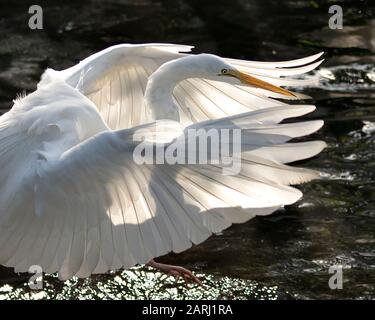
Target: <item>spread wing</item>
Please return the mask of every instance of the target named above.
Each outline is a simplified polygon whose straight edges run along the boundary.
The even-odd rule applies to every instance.
[[[18,177],[0,185],[4,190],[9,188],[9,182],[14,186],[11,194],[1,199],[0,230],[0,263],[14,268],[19,272],[27,271],[30,265],[39,264],[46,273],[58,271],[60,279],[68,279],[74,275],[85,277],[92,274],[148,262],[152,258],[171,252],[180,252],[235,223],[243,222],[257,215],[269,214],[284,205],[294,203],[302,196],[300,191],[287,185],[307,181],[317,176],[314,171],[286,166],[285,163],[309,157],[321,151],[324,146],[323,142],[285,143],[290,139],[308,134],[318,129],[323,123],[319,121],[297,123],[277,124],[285,118],[299,116],[315,109],[311,106],[270,108],[194,125],[200,128],[243,128],[243,143],[242,166],[239,175],[224,176],[219,165],[168,165],[136,164],[132,154],[139,141],[139,134],[143,135],[149,143],[157,144],[159,135],[165,143],[165,133],[171,139],[181,136],[182,128],[178,122],[162,121],[136,128],[113,131],[105,130],[65,151],[57,158],[35,158],[18,164],[8,160],[17,158],[19,143],[27,139],[27,132],[10,130],[5,121],[0,129],[0,162],[3,166],[3,173],[11,171]],[[54,139],[53,132],[48,134],[48,142],[52,143]],[[42,132],[41,139],[46,139]]]
[[[121,44],[104,50],[89,57],[73,67],[58,73],[58,75],[93,101],[111,129],[128,128],[145,123],[146,106],[142,103],[148,78],[159,66],[168,61],[181,58],[194,47],[189,46],[169,44],[147,44],[139,45]],[[175,102],[179,109],[181,123],[185,126],[197,122],[229,116],[262,108],[284,105],[274,97],[285,99],[285,97],[265,90],[253,88],[211,80],[196,78],[182,81],[174,88],[173,97]],[[289,77],[308,72],[316,68],[322,61],[314,62],[323,54],[321,53],[309,57],[290,61],[278,62],[261,62],[229,59],[225,59],[242,71],[251,73],[261,79],[276,85],[297,87],[308,84],[310,80],[297,80]],[[296,93],[295,99],[307,98],[306,96]]]

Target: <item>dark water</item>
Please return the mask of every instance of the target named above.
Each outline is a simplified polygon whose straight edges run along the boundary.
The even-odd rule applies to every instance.
[[[318,157],[305,161],[301,165],[322,170],[325,174],[323,180],[300,186],[305,195],[301,201],[271,216],[254,219],[245,224],[235,226],[182,254],[163,257],[159,260],[182,265],[192,270],[203,279],[205,287],[188,286],[144,267],[92,277],[90,279],[61,282],[53,275],[45,275],[44,291],[31,291],[25,283],[28,276],[14,274],[11,269],[0,268],[0,299],[39,299],[43,298],[76,299],[208,298],[243,299],[335,299],[340,298],[375,299],[375,29],[375,1],[337,1],[344,11],[344,30],[332,30],[328,28],[328,7],[336,1],[276,1],[252,0],[208,1],[188,0],[160,1],[140,0],[86,1],[76,0],[71,5],[57,1],[39,2],[44,10],[44,31],[32,31],[27,28],[29,1],[0,2],[0,109],[7,110],[17,93],[34,90],[41,73],[48,66],[58,69],[70,66],[93,52],[116,43],[168,42],[194,44],[198,52],[208,52],[231,57],[265,60],[279,60],[296,58],[325,50],[327,59],[318,73],[311,73],[309,77],[323,76],[324,80],[315,87],[307,88],[303,91],[312,96],[318,110],[307,118],[325,119],[325,126],[314,137],[327,141],[329,147]],[[328,268],[336,264],[343,265],[343,290],[330,290]]]

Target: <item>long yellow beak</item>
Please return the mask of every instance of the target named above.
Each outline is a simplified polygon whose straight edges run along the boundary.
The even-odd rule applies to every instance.
[[[263,89],[277,93],[288,96],[292,96],[295,97],[295,95],[291,92],[287,90],[264,81],[256,78],[245,73],[238,71],[231,71],[230,74],[240,80],[244,84]]]

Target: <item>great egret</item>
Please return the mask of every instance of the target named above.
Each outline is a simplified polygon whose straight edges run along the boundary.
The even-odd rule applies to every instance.
[[[281,62],[257,62],[222,58],[208,54],[194,55],[185,53],[193,47],[168,44],[151,44],[137,45],[123,44],[106,49],[63,71],[46,70],[35,92],[16,100],[12,109],[0,118],[0,264],[15,268],[15,272],[27,272],[31,265],[40,265],[45,273],[58,272],[61,280],[75,276],[84,277],[114,269],[128,268],[137,264],[147,264],[172,273],[193,277],[186,269],[156,263],[153,259],[171,251],[181,252],[235,223],[242,223],[257,215],[270,214],[282,206],[296,202],[303,194],[289,185],[305,182],[317,177],[318,173],[312,170],[291,167],[284,164],[314,156],[326,146],[320,141],[285,143],[290,139],[310,134],[322,127],[322,121],[279,124],[283,119],[300,116],[314,110],[312,105],[291,105],[274,98],[297,100],[307,96],[289,91],[279,86],[299,86],[307,81],[287,77],[311,71],[321,63],[320,54],[297,60]],[[242,128],[242,171],[237,175],[222,175],[218,164],[136,165],[131,153],[139,141],[134,137],[138,129],[150,134],[150,143],[160,143],[158,132],[168,133],[169,143],[192,126],[196,128]]]

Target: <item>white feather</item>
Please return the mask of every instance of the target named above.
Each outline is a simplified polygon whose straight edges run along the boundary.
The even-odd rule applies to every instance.
[[[171,251],[180,252],[235,223],[242,223],[256,216],[269,214],[281,207],[296,202],[303,194],[289,185],[301,183],[317,177],[317,171],[291,167],[284,164],[314,156],[324,148],[324,142],[284,143],[291,139],[312,133],[321,127],[322,121],[281,123],[284,119],[301,116],[314,110],[314,106],[292,105],[270,98],[271,94],[230,82],[225,83],[215,75],[210,79],[190,77],[174,83],[169,96],[175,110],[169,105],[161,105],[161,111],[146,103],[146,88],[156,85],[154,72],[161,66],[159,76],[172,65],[170,61],[193,56],[178,52],[188,52],[192,47],[178,45],[151,44],[147,45],[121,45],[109,48],[84,60],[76,66],[61,72],[49,70],[44,74],[36,92],[16,101],[12,110],[0,117],[0,263],[14,268],[18,272],[26,272],[31,264],[39,264],[47,273],[58,271],[60,279],[67,279],[73,276],[86,277],[92,274],[146,263],[151,259]],[[134,149],[142,141],[154,147],[179,141],[185,146],[187,129],[242,129],[242,168],[237,175],[227,176],[222,174],[223,166],[213,163],[192,165],[186,164],[171,165],[137,164],[133,158]],[[292,85],[299,83],[280,77],[307,72],[319,64],[311,64],[318,56],[281,63],[263,63],[214,58],[209,56],[196,56],[197,60],[230,63],[255,72],[271,82]],[[150,110],[156,114],[168,116],[151,123],[145,122],[150,115]],[[178,111],[179,122],[174,121],[173,111]],[[176,72],[172,77],[182,76]]]
[[[146,107],[143,100],[148,78],[152,74],[164,63],[183,58],[190,55],[181,52],[188,52],[194,47],[169,44],[153,44],[137,45],[123,44],[108,48],[87,58],[71,68],[58,72],[51,72],[51,77],[60,77],[92,100],[110,128],[115,129],[129,128],[144,123],[146,116]],[[295,93],[295,97],[287,97],[267,91],[258,89],[241,87],[208,79],[197,78],[184,80],[176,84],[174,91],[174,100],[179,110],[181,123],[185,126],[195,122],[218,118],[267,107],[280,105],[280,102],[269,98],[305,99],[310,98],[299,93]],[[254,75],[273,84],[297,87],[310,84],[311,80],[297,80],[284,77],[306,73],[318,67],[322,60],[315,62],[323,53],[309,57],[290,61],[272,63],[229,59],[223,59],[234,65],[240,70]]]

